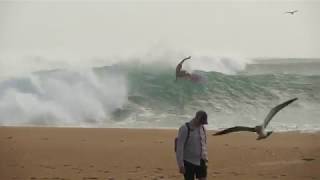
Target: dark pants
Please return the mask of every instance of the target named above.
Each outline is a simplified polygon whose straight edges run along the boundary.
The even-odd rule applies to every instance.
[[[200,166],[192,164],[192,163],[185,161],[184,162],[184,166],[185,170],[184,179],[187,180],[194,180],[196,175],[196,177],[197,179],[207,177],[207,168],[206,163],[205,161],[201,159],[200,164]]]

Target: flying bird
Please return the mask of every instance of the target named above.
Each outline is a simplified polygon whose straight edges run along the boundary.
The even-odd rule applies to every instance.
[[[289,14],[293,15],[299,11],[297,10],[293,10],[295,11],[288,11],[284,13]]]
[[[264,122],[260,125],[253,127],[237,126],[226,129],[213,134],[214,136],[219,135],[227,134],[229,133],[241,131],[255,132],[258,135],[257,140],[265,139],[273,133],[273,131],[265,131],[266,128],[269,123],[274,116],[282,109],[298,99],[299,98],[293,98],[278,105],[271,109],[270,111],[264,120]]]

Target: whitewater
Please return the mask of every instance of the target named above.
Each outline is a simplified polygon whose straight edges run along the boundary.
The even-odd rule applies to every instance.
[[[208,129],[219,129],[236,125],[254,126],[262,122],[264,118],[272,107],[286,100],[296,97],[300,99],[277,114],[270,124],[270,129],[278,131],[316,131],[320,130],[320,74],[316,74],[320,62],[313,62],[305,64],[297,62],[293,65],[290,61],[279,64],[271,63],[240,63],[237,59],[219,58],[211,61],[203,57],[202,61],[191,61],[189,69],[203,77],[206,82],[196,83],[184,80],[175,81],[175,68],[173,64],[155,62],[151,63],[135,62],[115,63],[107,66],[89,67],[81,70],[60,68],[48,70],[41,70],[0,79],[0,126],[82,127],[137,128],[177,128],[183,123],[191,119],[196,111],[201,109],[207,111],[209,120]],[[311,66],[315,68],[311,73],[305,68]],[[205,61],[207,65],[200,64]]]

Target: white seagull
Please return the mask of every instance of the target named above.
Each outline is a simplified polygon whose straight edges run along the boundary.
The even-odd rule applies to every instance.
[[[219,135],[221,135],[234,132],[243,131],[256,132],[258,135],[257,140],[265,139],[273,133],[273,131],[264,131],[271,120],[279,111],[285,107],[298,99],[299,98],[293,98],[283,103],[278,105],[271,109],[271,110],[264,120],[264,122],[260,125],[253,127],[237,126],[226,129],[213,134],[214,136]]]

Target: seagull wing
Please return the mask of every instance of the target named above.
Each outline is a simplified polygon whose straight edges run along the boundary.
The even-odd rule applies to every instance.
[[[276,114],[277,113],[282,109],[298,99],[299,98],[294,98],[292,99],[291,99],[282,103],[283,104],[280,104],[271,109],[271,110],[265,119],[263,124],[262,127],[264,128],[268,127],[267,126],[271,120]]]
[[[230,133],[235,132],[244,131],[255,132],[255,128],[250,127],[238,126],[234,126],[236,127],[232,127],[218,132],[212,135],[221,135]]]

